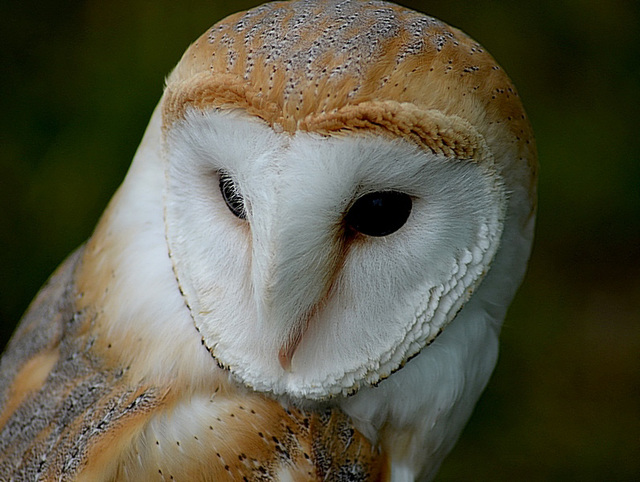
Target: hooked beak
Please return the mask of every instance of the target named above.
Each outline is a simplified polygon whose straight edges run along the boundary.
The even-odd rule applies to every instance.
[[[286,342],[281,347],[278,354],[278,359],[281,366],[286,372],[292,372],[291,365],[293,356],[301,342],[304,335],[307,330],[311,316],[306,316],[304,320],[301,320],[296,329],[294,329]]]

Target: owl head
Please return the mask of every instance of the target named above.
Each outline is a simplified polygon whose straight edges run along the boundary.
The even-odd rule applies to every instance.
[[[536,156],[531,129],[514,86],[489,54],[468,36],[431,17],[383,1],[276,2],[230,16],[212,27],[189,48],[169,78],[156,117],[162,147],[152,160],[165,176],[162,200],[164,233],[175,280],[194,324],[211,356],[235,378],[255,390],[315,400],[353,393],[363,386],[376,385],[429,346],[477,293],[487,275],[504,281],[495,296],[508,304],[524,271],[530,244],[534,209]]]

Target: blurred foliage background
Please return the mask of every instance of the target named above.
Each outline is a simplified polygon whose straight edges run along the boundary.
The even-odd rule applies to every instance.
[[[445,20],[476,38],[498,59],[517,85],[536,131],[541,165],[537,237],[528,275],[504,324],[500,365],[456,449],[444,464],[438,480],[640,481],[640,161],[638,152],[640,96],[640,2],[620,0],[459,1],[399,2]],[[61,260],[88,237],[107,202],[123,178],[152,111],[162,92],[163,80],[189,43],[216,21],[230,13],[257,5],[255,1],[78,0],[55,2],[5,0],[0,3],[0,342],[3,346],[32,297]]]

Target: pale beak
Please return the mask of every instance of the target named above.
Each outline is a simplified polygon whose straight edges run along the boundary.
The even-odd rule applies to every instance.
[[[304,323],[303,328],[294,331],[287,342],[280,348],[278,355],[278,359],[281,366],[286,372],[291,372],[291,365],[292,359],[299,345],[306,330],[308,323]]]

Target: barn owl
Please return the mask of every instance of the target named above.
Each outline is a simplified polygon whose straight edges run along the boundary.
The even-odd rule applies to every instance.
[[[500,325],[524,273],[530,250],[535,215],[537,158],[532,131],[517,93],[506,74],[478,43],[439,20],[387,2],[352,0],[272,2],[221,20],[190,46],[172,73],[127,175],[89,239],[61,265],[34,300],[7,346],[0,367],[0,477],[4,480],[161,480],[192,481],[247,480],[431,480],[466,422],[496,363]]]

